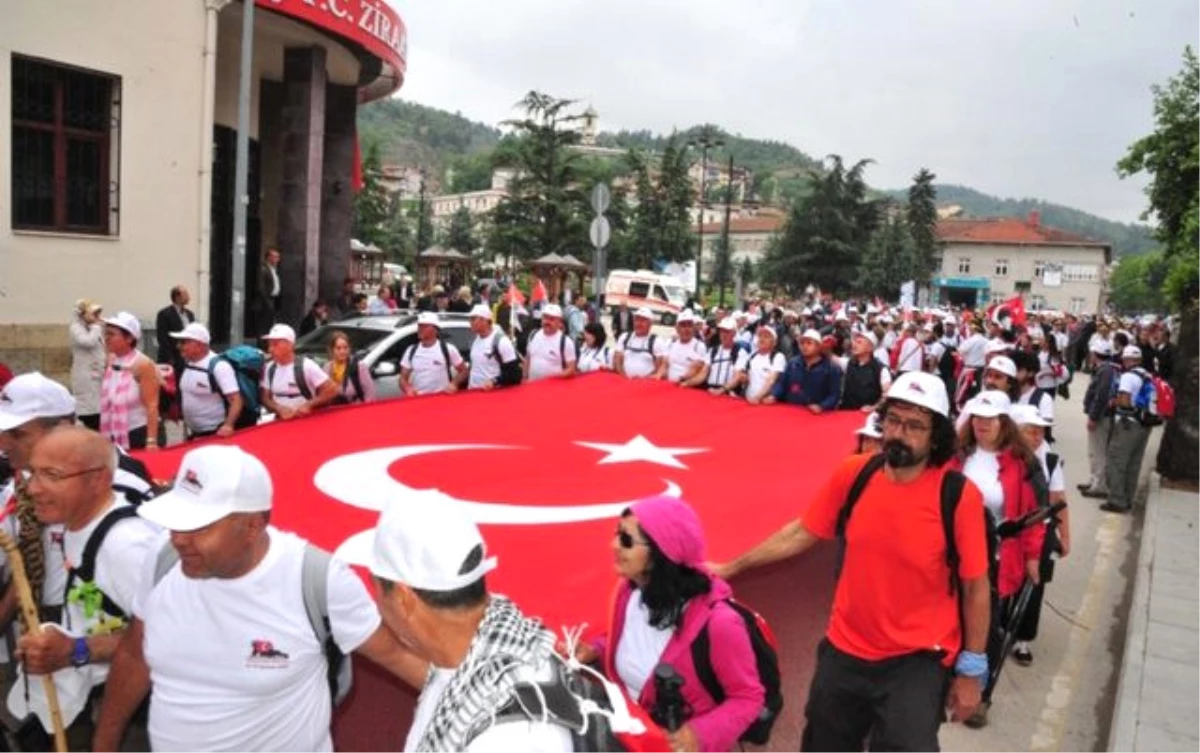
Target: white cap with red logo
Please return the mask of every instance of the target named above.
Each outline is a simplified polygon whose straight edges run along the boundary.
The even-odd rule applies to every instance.
[[[269,511],[272,507],[273,487],[269,472],[258,458],[232,445],[210,445],[191,450],[183,457],[172,490],[140,506],[138,512],[142,517],[170,531],[191,531],[206,527],[232,514]]]
[[[0,392],[0,432],[11,430],[37,418],[56,418],[69,416],[75,413],[76,401],[65,387],[36,371],[17,376],[10,380]]]
[[[949,402],[945,386],[940,377],[924,372],[906,372],[897,378],[892,384],[887,393],[887,399],[907,402],[927,409],[944,417],[949,417]]]

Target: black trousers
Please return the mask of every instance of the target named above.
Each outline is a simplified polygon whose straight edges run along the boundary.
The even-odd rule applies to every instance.
[[[817,664],[805,709],[806,723],[801,742],[801,751],[938,751],[939,746],[937,734],[942,718],[951,670],[941,665],[942,653],[920,652],[881,661],[866,661],[840,651],[823,638],[817,649]]]

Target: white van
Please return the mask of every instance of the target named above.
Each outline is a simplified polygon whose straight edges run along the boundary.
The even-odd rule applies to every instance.
[[[680,311],[686,307],[688,294],[678,280],[672,277],[645,270],[613,270],[608,276],[605,288],[605,305],[613,314],[622,303],[634,310],[643,306],[660,317],[663,324],[673,325]]]

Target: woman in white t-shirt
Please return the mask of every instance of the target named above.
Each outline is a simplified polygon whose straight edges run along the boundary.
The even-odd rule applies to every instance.
[[[1033,448],[1048,481],[1050,505],[1066,501],[1066,486],[1063,459],[1052,451],[1046,439],[1046,430],[1050,425],[1034,405],[1015,405],[1012,409],[1012,416],[1029,445]],[[1045,578],[1033,590],[1025,615],[1017,630],[1013,653],[1013,659],[1023,666],[1031,665],[1033,658],[1030,643],[1036,639],[1044,593]],[[1042,570],[1045,577],[1053,573],[1053,557],[1066,557],[1070,551],[1070,526],[1069,507],[1057,514],[1058,523],[1054,536],[1048,536],[1043,548]]]
[[[597,322],[592,322],[583,327],[583,344],[580,350],[577,362],[577,372],[584,373],[612,370],[612,357],[611,350],[606,344],[607,335],[602,325]]]
[[[616,571],[621,578],[609,623],[614,631],[576,649],[581,661],[599,661],[609,679],[621,685],[642,708],[651,712],[658,698],[654,674],[661,661],[669,664],[683,681],[680,691],[689,712],[682,727],[670,735],[672,750],[699,751],[733,751],[738,744],[737,738],[762,711],[765,697],[747,627],[739,614],[727,603],[733,592],[727,583],[711,573],[706,566],[704,533],[697,514],[685,501],[665,496],[639,501],[621,515],[612,543]],[[707,630],[712,668],[725,698],[718,703],[698,677],[691,648],[702,627]]]
[[[745,395],[747,403],[754,405],[764,405],[773,403],[772,389],[786,367],[786,360],[782,353],[775,350],[776,340],[776,332],[772,327],[762,326],[756,332],[757,351],[752,354],[744,352],[739,355],[735,368],[738,384],[746,384]]]

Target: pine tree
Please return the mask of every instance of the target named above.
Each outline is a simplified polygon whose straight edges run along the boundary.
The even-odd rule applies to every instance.
[[[390,200],[386,190],[381,181],[382,175],[380,152],[378,142],[369,144],[362,165],[363,187],[354,199],[352,221],[353,237],[366,244],[381,245],[384,241],[383,225],[388,216]]]
[[[936,189],[934,185],[937,176],[926,168],[922,168],[914,178],[908,193],[908,204],[906,214],[908,228],[914,245],[914,264],[911,278],[920,287],[927,286],[937,270],[940,262],[940,245],[937,238],[937,230]]]

